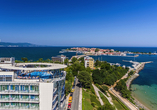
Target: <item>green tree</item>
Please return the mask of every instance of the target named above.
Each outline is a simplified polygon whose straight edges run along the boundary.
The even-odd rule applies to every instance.
[[[95,52],[98,52],[99,50],[99,48],[97,48],[96,47]]]
[[[96,59],[95,65],[96,67],[101,66],[101,61],[97,60]]]
[[[23,57],[20,59],[24,62],[27,62],[29,60],[25,57]]]
[[[101,84],[99,85],[103,84],[103,79],[102,74],[101,74],[99,69],[95,69],[97,70],[93,70],[92,78],[94,82],[94,83]]]
[[[71,69],[67,69],[66,74],[67,72],[66,76],[66,80],[69,81],[73,82],[72,81],[73,75],[72,73],[72,70]]]
[[[72,84],[69,80],[66,84],[65,82],[65,89],[66,95],[70,93],[71,91]]]
[[[51,62],[51,60],[49,59],[47,59],[43,62]]]
[[[64,64],[68,65],[69,61],[67,58],[64,60]]]
[[[84,57],[79,58],[79,61],[82,61],[80,62],[84,64]]]
[[[73,76],[77,76],[78,72],[78,71],[82,71],[86,69],[85,68],[83,64],[82,66],[79,62],[80,61],[75,61],[74,64],[73,63],[70,67],[72,71],[73,75]]]
[[[90,73],[92,72],[90,71],[92,71],[90,67],[87,67],[85,70]]]
[[[90,88],[92,83],[92,79],[90,74],[86,71],[80,71],[78,75],[78,78],[79,80],[85,88]]]
[[[120,80],[117,84],[115,88],[117,90],[122,94],[122,97],[126,98],[130,98],[131,97],[131,93],[128,89],[127,91],[127,87],[124,79],[122,80]]]
[[[39,62],[43,62],[43,58],[39,58],[38,62],[39,60]]]
[[[75,57],[72,58],[72,63],[74,64],[77,60],[77,58]]]

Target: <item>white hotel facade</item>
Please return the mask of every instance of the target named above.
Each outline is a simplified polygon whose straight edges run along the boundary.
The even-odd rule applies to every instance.
[[[63,110],[65,106],[65,77],[66,75],[65,71],[61,71],[67,66],[65,65],[49,63],[9,63],[1,62],[0,65],[0,110]]]

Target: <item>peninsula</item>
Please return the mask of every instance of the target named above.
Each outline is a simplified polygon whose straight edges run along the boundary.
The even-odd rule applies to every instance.
[[[133,57],[137,57],[141,54],[152,55],[157,55],[157,53],[155,52],[136,52],[124,51],[120,51],[112,49],[107,49],[93,48],[79,47],[75,47],[71,48],[63,49],[64,50],[60,51],[60,53],[69,52],[83,53],[85,55],[96,55],[94,56],[100,55],[115,56],[120,56]]]

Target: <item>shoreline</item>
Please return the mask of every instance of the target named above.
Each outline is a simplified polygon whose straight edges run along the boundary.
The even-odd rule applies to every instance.
[[[132,81],[136,79],[139,75],[138,73],[143,69],[144,69],[145,64],[148,63],[152,63],[150,62],[144,62],[138,65],[141,65],[136,69],[134,74],[132,75],[131,76],[126,82],[127,88],[127,89],[131,91],[131,87]],[[140,108],[142,108],[146,110],[151,110],[147,107],[141,102],[135,98],[132,94],[131,92],[131,94],[134,99],[135,100],[133,100],[136,106]]]

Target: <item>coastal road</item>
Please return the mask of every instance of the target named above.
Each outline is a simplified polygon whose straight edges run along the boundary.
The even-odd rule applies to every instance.
[[[79,101],[80,87],[80,81],[79,83],[77,77],[76,80],[75,90],[73,94],[73,98],[71,108],[71,110],[80,110],[78,109],[79,105]]]

